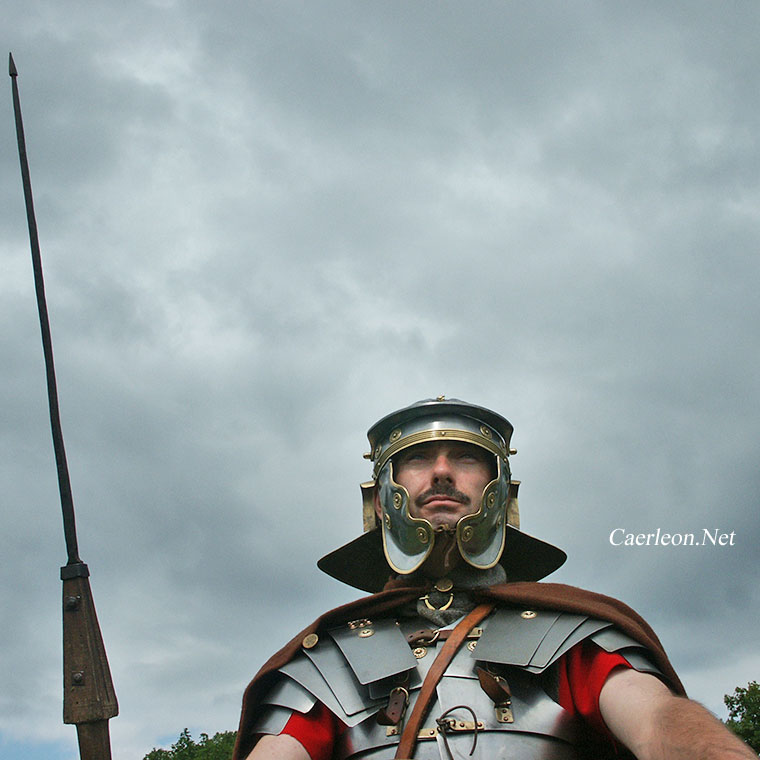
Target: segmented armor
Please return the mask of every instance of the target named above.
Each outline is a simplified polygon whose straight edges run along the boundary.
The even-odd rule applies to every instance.
[[[578,614],[514,609],[498,609],[468,636],[468,643],[459,650],[436,687],[436,697],[420,732],[415,759],[468,757],[477,733],[474,758],[519,758],[523,760],[570,760],[577,757],[578,720],[547,695],[545,675],[565,652],[587,639],[609,652],[620,652],[635,669],[661,675],[643,646],[605,621]],[[334,758],[392,758],[405,722],[402,714],[395,724],[388,717],[388,707],[397,693],[408,693],[408,716],[443,636],[425,628],[426,620],[385,618],[375,621],[366,619],[353,621],[322,634],[306,636],[300,653],[280,669],[274,684],[261,701],[251,732],[277,734],[283,729],[293,711],[307,713],[320,701],[347,726],[334,753]]]

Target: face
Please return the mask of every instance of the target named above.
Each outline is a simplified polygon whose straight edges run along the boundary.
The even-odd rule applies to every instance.
[[[410,512],[412,516],[426,519],[436,528],[443,526],[454,527],[460,518],[478,511],[483,491],[487,483],[493,479],[494,457],[478,446],[452,441],[442,442],[434,441],[417,445],[403,451],[393,460],[393,473],[395,481],[406,488],[410,497]]]

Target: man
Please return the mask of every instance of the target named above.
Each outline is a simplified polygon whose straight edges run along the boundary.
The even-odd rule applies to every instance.
[[[564,552],[519,530],[517,487],[509,469],[511,423],[489,409],[442,397],[416,403],[383,418],[368,431],[374,478],[363,485],[365,534],[321,559],[319,565],[325,572],[360,589],[377,593],[325,614],[265,664],[246,692],[234,760],[327,760],[331,758],[501,758],[565,760],[633,755],[641,760],[751,758],[756,756],[703,708],[688,699],[655,634],[639,616],[619,601],[560,584],[536,583],[564,563]]]

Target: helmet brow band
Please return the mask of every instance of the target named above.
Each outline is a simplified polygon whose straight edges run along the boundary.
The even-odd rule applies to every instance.
[[[422,442],[441,439],[472,443],[488,450],[498,457],[506,458],[505,451],[488,438],[468,431],[455,429],[435,429],[417,432],[400,439],[392,444],[388,448],[378,459],[374,468],[375,477],[389,459],[401,450]]]

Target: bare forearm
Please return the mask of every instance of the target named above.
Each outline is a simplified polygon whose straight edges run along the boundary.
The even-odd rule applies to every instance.
[[[738,760],[742,758],[757,760],[757,756],[751,749],[705,709],[697,703],[687,699],[675,697],[669,700],[657,716],[648,747],[640,749],[639,760],[713,760]]]
[[[639,760],[726,760],[757,759],[757,755],[702,706],[686,698],[674,696],[661,681],[654,677],[631,669],[618,669],[608,678],[600,694],[600,710],[607,726],[618,739],[630,749]]]

